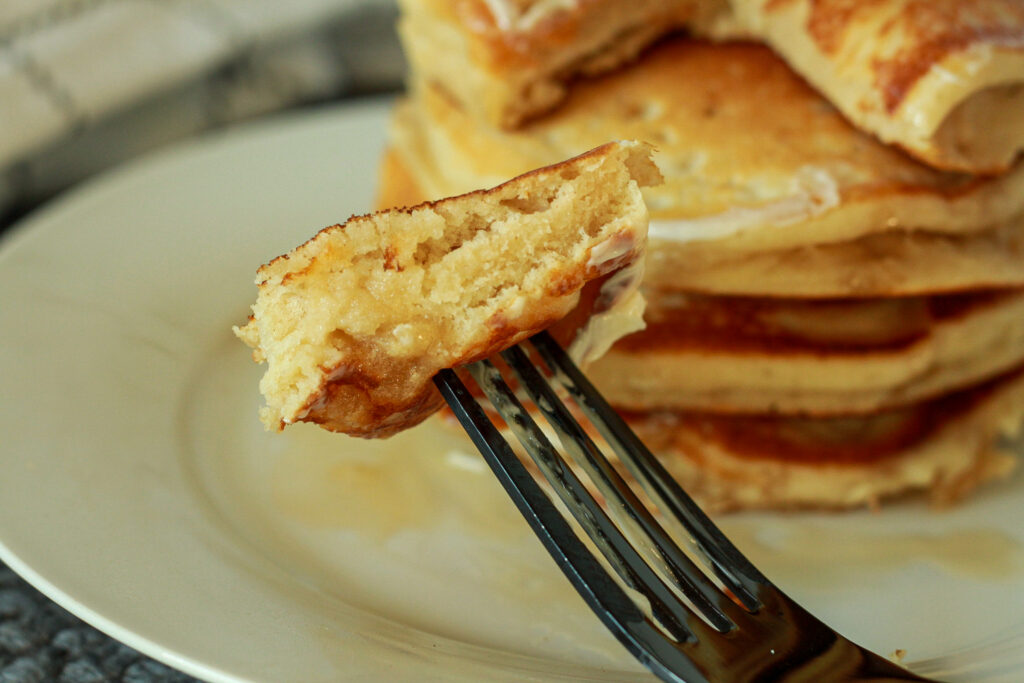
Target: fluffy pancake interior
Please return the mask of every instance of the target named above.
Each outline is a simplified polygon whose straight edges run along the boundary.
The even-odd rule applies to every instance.
[[[584,282],[625,266],[641,253],[647,213],[636,183],[656,182],[659,174],[649,159],[649,148],[635,143],[615,143],[563,164],[541,169],[491,190],[419,206],[350,219],[345,225],[326,228],[304,245],[260,268],[259,294],[251,320],[237,333],[269,367],[259,386],[268,403],[261,415],[267,427],[278,428],[293,420],[310,419],[341,431],[370,436],[387,434],[414,414],[423,419],[439,402],[428,380],[440,369],[484,357],[560,319],[574,307]],[[347,412],[333,409],[328,404],[346,407]]]

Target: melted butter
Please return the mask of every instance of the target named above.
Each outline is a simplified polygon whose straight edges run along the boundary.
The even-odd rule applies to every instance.
[[[536,25],[555,12],[561,10],[572,10],[576,5],[578,0],[538,0],[534,2],[511,2],[507,0],[484,0],[494,20],[495,26],[504,32],[514,33],[531,31]]]
[[[531,532],[507,500],[481,457],[472,451],[472,444],[435,422],[385,440],[365,441],[329,433],[310,425],[293,425],[281,435],[282,447],[276,453],[270,476],[270,498],[275,511],[302,525],[320,528],[349,529],[383,540],[405,530],[425,530],[455,524],[474,535],[512,539]]]
[[[923,533],[878,533],[848,528],[836,530],[810,523],[793,523],[791,519],[784,526],[754,525],[725,521],[721,525],[729,538],[758,566],[771,578],[797,577],[801,584],[825,588],[841,586],[853,575],[892,573],[922,563],[936,567],[949,574],[980,580],[1008,580],[1024,576],[1024,544],[1005,532],[992,529],[961,529]]]
[[[648,235],[650,239],[681,242],[709,241],[729,237],[753,229],[784,226],[809,220],[837,206],[840,202],[840,188],[835,178],[827,170],[810,166],[805,166],[798,170],[793,179],[790,194],[755,206],[734,206],[720,213],[684,219],[661,218],[650,222]]]

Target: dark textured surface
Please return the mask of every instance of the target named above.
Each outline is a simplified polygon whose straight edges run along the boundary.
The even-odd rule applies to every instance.
[[[112,682],[135,683],[190,683],[197,680],[148,658],[91,627],[47,599],[0,562],[0,683],[103,683]]]

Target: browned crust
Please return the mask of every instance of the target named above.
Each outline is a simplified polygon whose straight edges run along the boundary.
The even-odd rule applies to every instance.
[[[1014,470],[1016,460],[999,442],[1000,435],[1012,437],[1024,412],[1014,405],[1014,397],[1020,398],[1023,367],[985,385],[926,404],[869,418],[879,422],[867,436],[852,423],[844,428],[850,439],[824,421],[804,426],[769,417],[761,417],[752,434],[739,434],[737,442],[723,444],[751,423],[735,419],[731,425],[707,425],[702,414],[689,414],[690,421],[681,429],[676,414],[623,414],[672,475],[709,511],[723,512],[748,509],[801,510],[841,510],[859,507],[877,508],[883,500],[924,493],[931,504],[941,508],[958,502],[983,483],[1006,477]],[[457,430],[457,422],[449,412],[441,412],[446,425]],[[494,423],[504,429],[502,419],[491,413]],[[792,458],[790,449],[795,445],[798,452]],[[730,451],[738,446],[747,453]],[[708,432],[694,431],[704,425]],[[533,464],[522,454],[528,468]]]
[[[682,429],[700,433],[704,443],[719,445],[736,458],[806,464],[827,464],[831,466],[860,466],[884,461],[924,440],[940,426],[968,412],[994,392],[1024,376],[1024,368],[1019,367],[980,385],[912,406],[888,410],[861,417],[799,417],[764,415],[748,416],[730,416],[696,412],[622,412],[647,445],[656,451],[672,451],[677,445],[676,433]]]
[[[305,243],[260,268],[260,290],[269,305],[279,305],[286,324],[293,312],[314,328],[312,339],[301,343],[321,346],[329,360],[319,368],[290,367],[296,363],[285,358],[273,366],[294,373],[273,375],[264,421],[279,429],[291,421],[310,421],[331,430],[362,437],[385,437],[418,423],[440,407],[442,401],[430,378],[443,367],[454,367],[486,358],[560,321],[574,309],[587,282],[618,270],[642,256],[644,240],[631,232],[640,230],[641,207],[634,187],[660,181],[660,175],[650,158],[650,147],[636,143],[608,143],[570,159],[528,172],[495,187],[394,209],[390,212],[409,216],[422,209],[424,220],[435,221],[466,215],[478,222],[486,219],[472,208],[506,203],[512,211],[534,212],[532,203],[519,208],[522,197],[545,197],[567,182],[579,181],[591,188],[591,179],[579,177],[589,168],[604,168],[630,195],[623,207],[630,212],[628,220],[593,226],[599,233],[567,226],[570,235],[581,234],[590,247],[544,263],[544,281],[531,283],[512,309],[489,308],[489,318],[478,317],[470,333],[460,327],[458,340],[446,338],[451,326],[439,321],[409,320],[410,334],[417,335],[408,350],[392,352],[367,328],[350,334],[344,324],[330,320],[330,308],[314,320],[294,311],[306,295],[302,281],[292,293],[276,289],[306,275],[314,284],[332,276],[338,265],[331,252],[347,250],[336,231],[360,230],[363,251],[359,252],[370,279],[377,268],[401,272],[404,261],[420,263],[422,247],[451,251],[459,245],[434,238],[416,247],[405,241],[402,253],[397,243],[389,244],[388,229],[376,223],[374,215],[355,216],[344,224],[326,227]],[[593,260],[591,250],[607,242],[620,248],[615,258]],[[586,201],[580,220],[616,218],[601,214],[601,206]],[[593,296],[584,301],[585,310],[572,319],[586,320],[594,308]],[[435,314],[458,314],[462,309],[445,309],[444,302],[435,302]],[[260,345],[259,337],[238,333],[248,344]],[[397,166],[385,160],[384,174],[401,169]],[[301,388],[294,381],[300,371],[304,373]],[[276,386],[277,377],[287,378]],[[558,215],[569,210],[565,204]]]
[[[1020,294],[1021,290],[988,291],[957,293],[938,296],[888,300],[905,304],[906,310],[896,329],[888,330],[878,337],[849,340],[822,339],[794,333],[770,322],[774,312],[794,307],[813,313],[816,308],[860,304],[858,300],[812,300],[804,301],[736,296],[710,296],[690,295],[685,309],[660,311],[657,318],[649,320],[645,329],[619,340],[614,347],[629,354],[664,350],[712,349],[743,353],[826,353],[830,356],[847,355],[857,356],[869,352],[892,352],[911,347],[929,335],[932,324],[962,318],[979,309],[999,303]]]
[[[981,201],[995,184],[991,177],[939,170],[877,141],[855,127],[779,57],[764,45],[738,41],[717,44],[673,35],[651,48],[635,69],[610,73],[576,84],[561,107],[546,118],[527,124],[521,134],[541,138],[550,131],[570,131],[576,126],[595,126],[594,110],[635,137],[644,137],[645,133],[628,119],[628,102],[658,93],[666,107],[678,107],[682,113],[672,117],[675,126],[684,126],[698,148],[703,137],[728,141],[740,173],[751,172],[755,163],[768,170],[796,164],[791,155],[805,154],[807,164],[840,164],[849,160],[866,179],[839,184],[840,205],[849,206],[894,198],[928,197],[951,202],[977,196]],[[430,103],[461,124],[465,114],[457,108],[441,107],[441,98],[433,91]],[[793,140],[787,147],[764,142],[756,133],[767,129],[775,139]],[[493,144],[494,138],[475,131],[469,136],[483,146]],[[759,104],[765,97],[781,101],[787,106],[765,108]],[[671,171],[661,192],[669,192],[674,177]],[[668,90],[681,80],[688,84],[687,89]],[[742,90],[748,94],[737,99],[732,93]],[[648,131],[648,140],[657,145],[659,141]],[[694,79],[695,74],[707,74],[704,80]],[[499,142],[514,145],[514,137]],[[1005,220],[1008,216],[1001,214],[991,220]],[[725,166],[726,159],[711,159]],[[703,118],[695,116],[699,104]]]
[[[326,429],[364,438],[384,438],[402,430],[415,426],[437,411],[445,402],[435,387],[430,383],[422,385],[420,390],[407,395],[400,401],[383,401],[380,393],[375,391],[383,379],[363,373],[359,368],[353,368],[352,372],[345,375],[344,381],[325,381],[318,393],[311,398],[304,421],[317,424]]]
[[[546,5],[532,2],[507,2],[507,15],[495,8],[506,0],[405,0],[409,15],[427,15],[432,23],[456,30],[459,37],[446,36],[455,44],[460,59],[469,61],[474,76],[463,82],[460,74],[435,68],[434,56],[417,45],[418,41],[406,35],[413,66],[414,81],[440,81],[468,107],[492,125],[512,129],[556,107],[564,99],[570,83],[577,78],[607,72],[635,59],[645,47],[663,35],[692,23],[711,21],[701,17],[725,10],[726,0],[638,0],[629,4],[618,0],[578,0],[574,3]],[[472,80],[481,81],[474,88],[466,85]],[[417,30],[410,24],[409,32]]]
[[[461,201],[470,198],[484,199],[501,194],[504,187],[533,178],[555,174],[574,173],[573,164],[577,161],[606,154],[618,143],[609,142],[568,159],[523,173],[505,182],[491,188],[475,190],[458,195],[435,200],[424,200],[411,206],[396,206],[391,209],[408,215],[420,209],[435,209],[449,203]],[[265,268],[282,260],[290,259],[291,254],[316,240],[321,234],[344,229],[346,225],[354,221],[371,219],[372,213],[351,216],[344,224],[335,224],[324,228],[290,253],[277,256],[259,269],[260,274]],[[647,177],[638,181],[642,185],[660,182],[660,178]],[[295,271],[296,275],[306,271],[311,264]],[[285,277],[290,277],[293,273],[288,273]]]
[[[1017,0],[987,0],[966,2],[962,0],[845,0],[810,0],[806,29],[824,54],[835,55],[848,41],[867,38],[856,33],[857,23],[897,6],[899,10],[884,22],[879,33],[869,38],[883,45],[897,37],[902,46],[891,54],[875,56],[870,63],[875,76],[875,86],[881,95],[885,108],[890,114],[898,109],[914,86],[929,70],[949,56],[977,44],[985,44],[1015,48],[1024,48],[1024,5]],[[779,10],[796,0],[771,0],[765,5],[766,11]]]
[[[505,69],[539,66],[552,53],[561,51],[579,41],[581,36],[614,16],[621,15],[621,0],[580,0],[572,7],[556,7],[525,31],[504,30],[495,23],[495,18],[483,0],[460,0],[454,4],[454,13],[461,25],[466,26],[488,49],[483,56],[492,64]],[[673,28],[685,25],[694,15],[699,5],[698,0],[661,0],[658,4],[650,3],[641,10],[646,16],[645,25],[656,24],[664,25],[650,39]],[[623,24],[623,30],[637,27]]]

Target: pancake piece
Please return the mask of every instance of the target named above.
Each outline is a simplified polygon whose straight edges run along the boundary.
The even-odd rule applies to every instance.
[[[400,36],[411,66],[413,89],[430,85],[443,88],[482,124],[511,129],[529,118],[551,109],[566,96],[566,83],[575,76],[603,73],[633,58],[649,43],[669,31],[725,8],[726,0],[636,0],[628,3],[610,0],[401,0]]]
[[[896,144],[934,167],[980,173],[1005,172],[1024,148],[1024,3],[1017,0],[875,0],[866,3],[847,0],[730,0],[739,30],[760,38],[777,51],[859,127],[877,135],[884,142]]]
[[[695,246],[751,253],[851,241],[869,235],[898,230],[960,236],[994,229],[1024,213],[1024,167],[1019,165],[1001,177],[985,178],[934,170],[858,131],[768,49],[750,44],[716,45],[677,37],[657,45],[637,62],[614,73],[578,83],[560,109],[512,133],[482,126],[443,93],[429,88],[398,107],[392,131],[393,145],[418,185],[431,197],[457,192],[580,152],[609,137],[646,140],[658,149],[655,160],[665,177],[664,185],[644,191],[651,214],[650,248],[688,258]]]
[[[647,293],[646,329],[623,338],[587,372],[613,405],[630,410],[695,410],[719,413],[756,413],[824,416],[874,413],[927,400],[980,383],[1024,363],[1024,290],[929,297],[808,301]]]
[[[570,349],[585,360],[603,351],[616,337],[641,327],[642,299],[638,293],[648,216],[638,187],[661,180],[646,145],[633,142],[608,143],[574,159],[533,171],[494,188],[401,210],[351,218],[347,223],[326,228],[302,245],[258,269],[258,297],[248,322],[235,333],[254,350],[254,359],[269,365],[259,387],[267,402],[260,416],[267,428],[279,430],[295,421],[311,421],[331,430],[366,437],[383,437],[419,423],[444,402],[430,380],[438,371],[487,357],[565,318],[578,305],[584,285],[594,280],[601,292],[587,297],[589,319]]]
[[[1005,477],[1015,468],[1017,458],[1007,440],[1019,436],[1024,413],[1024,371],[1018,370],[979,387],[911,407],[855,418],[811,419],[763,416],[728,417],[697,413],[654,413],[626,415],[632,427],[682,485],[696,496],[706,509],[721,511],[758,508],[834,508],[875,507],[887,497],[925,491],[935,505],[954,504],[984,482]]]

